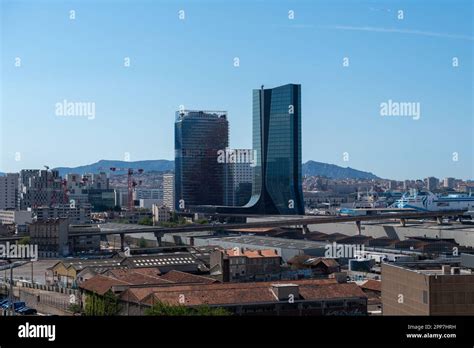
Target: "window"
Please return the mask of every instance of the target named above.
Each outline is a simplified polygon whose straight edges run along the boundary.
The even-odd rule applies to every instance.
[[[423,302],[424,304],[428,304],[428,292],[424,290],[423,293]]]

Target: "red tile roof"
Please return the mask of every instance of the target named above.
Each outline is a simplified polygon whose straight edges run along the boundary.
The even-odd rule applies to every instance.
[[[159,268],[153,267],[147,267],[143,268],[136,268],[133,270],[137,273],[138,273],[150,276],[160,276],[161,274]]]
[[[330,258],[320,258],[314,263],[316,264],[320,262],[324,263],[327,267],[338,267],[340,266],[338,262],[334,259]]]
[[[121,285],[130,285],[130,283],[124,281],[101,275],[97,275],[81,283],[80,288],[92,292],[96,293],[100,295],[104,295],[108,291],[114,286]]]
[[[130,284],[152,284],[169,283],[169,281],[162,279],[157,275],[148,275],[141,272],[137,272],[136,269],[112,269],[102,274],[119,280],[121,280]]]
[[[265,302],[278,302],[272,290],[272,283],[266,282],[260,283],[242,283],[180,286],[173,286],[163,287],[151,292],[148,296],[143,299],[142,303],[152,304],[159,301],[174,305],[184,304],[193,306],[206,304],[209,305],[220,305],[239,304]],[[299,286],[300,299],[313,301],[320,300],[347,298],[368,298],[357,285],[353,283],[340,284],[336,283],[322,283],[316,280],[311,281],[291,281]],[[285,282],[278,282],[281,284]]]
[[[139,286],[146,289],[149,289],[154,287],[170,285],[182,283],[193,284],[206,284],[219,283],[216,279],[173,270],[161,276],[154,276],[141,273],[149,273],[153,270],[141,270],[137,272],[137,269],[111,269],[102,274],[94,276],[82,283],[80,287],[86,290],[102,295],[116,285]],[[141,298],[141,295],[138,294],[134,297]],[[148,295],[148,290],[146,290],[144,296]]]
[[[174,283],[200,283],[205,284],[218,283],[219,281],[213,278],[202,276],[192,274],[174,270],[172,270],[167,273],[161,276],[160,278]]]
[[[265,282],[243,283],[226,283],[204,284],[188,284],[184,285],[178,284],[172,284],[156,286],[135,287],[131,287],[125,291],[120,296],[120,298],[127,301],[143,302],[145,298],[149,297],[153,293],[166,291],[167,292],[180,292],[181,295],[185,291],[205,289],[204,293],[209,293],[213,295],[215,291],[223,291],[221,292],[231,291],[235,288],[242,288],[251,289],[248,291],[259,292],[266,292],[267,288],[270,291],[271,284],[282,283],[288,283],[280,281],[278,282]],[[313,279],[309,280],[301,280],[293,281],[291,282],[299,285],[304,284],[322,285],[331,284],[337,284],[336,279]],[[270,292],[270,293],[275,301],[274,295]],[[360,289],[359,289],[363,296],[365,296]]]
[[[363,289],[364,289],[381,292],[381,281],[370,279],[359,286]]]

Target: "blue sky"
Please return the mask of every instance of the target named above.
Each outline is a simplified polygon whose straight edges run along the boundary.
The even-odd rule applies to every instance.
[[[348,1],[266,1],[260,0],[202,1],[89,1],[1,0],[1,125],[0,171],[16,171],[27,168],[83,165],[102,159],[123,159],[128,152],[131,160],[172,159],[174,151],[173,135],[174,113],[181,104],[190,109],[215,109],[229,111],[231,147],[251,148],[252,89],[294,83],[302,84],[303,158],[370,171],[382,177],[399,179],[452,176],[465,179],[474,177],[473,72],[473,1]],[[388,100],[420,103],[421,115],[419,121],[408,117],[381,117],[379,104]],[[55,104],[64,100],[78,102],[95,102],[96,118],[55,116]],[[130,57],[130,67],[123,67],[124,57]],[[178,18],[179,10],[185,10],[185,21]],[[349,57],[349,67],[343,67],[343,57]],[[459,67],[452,67],[453,56],[458,58]],[[240,67],[234,67],[234,57],[240,58]],[[404,19],[397,19],[398,10],[403,10]],[[70,20],[70,10],[75,10],[76,19]],[[16,57],[21,58],[21,67],[15,67]],[[294,10],[294,20],[287,18],[290,10]],[[348,152],[349,160],[343,161],[343,152]]]

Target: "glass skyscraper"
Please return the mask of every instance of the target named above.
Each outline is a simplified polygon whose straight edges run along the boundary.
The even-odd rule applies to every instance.
[[[252,187],[252,195],[249,202],[243,207],[217,207],[205,210],[226,214],[264,214],[287,215],[304,215],[304,203],[302,189],[302,172],[301,163],[302,159],[301,140],[301,85],[293,84],[288,84],[279,87],[268,89],[261,88],[253,91],[253,149],[256,153],[256,165],[254,169],[254,177]]]
[[[302,191],[301,146],[301,85],[289,84],[270,89],[253,90],[253,147],[257,154],[257,164],[254,170],[254,176],[252,196],[249,202],[245,207],[258,213],[267,214],[280,214],[284,215],[299,214],[304,214],[304,203]]]
[[[219,150],[225,150],[229,145],[229,130],[226,112],[214,111],[197,111],[184,110],[176,112],[175,131],[175,208],[180,211],[199,205],[226,205],[225,197],[227,168],[217,161]]]

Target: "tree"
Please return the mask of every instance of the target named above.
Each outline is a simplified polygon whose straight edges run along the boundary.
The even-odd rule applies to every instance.
[[[228,316],[232,313],[224,308],[218,307],[211,307],[204,305],[199,306],[195,307],[189,307],[182,305],[172,305],[159,301],[149,308],[145,310],[145,315],[154,316]]]
[[[20,245],[25,245],[30,244],[30,240],[31,240],[30,236],[26,236],[22,238],[18,241],[19,246]]]
[[[79,313],[81,312],[81,308],[79,304],[76,304],[74,303],[69,305],[68,310],[73,313]]]
[[[170,222],[174,222],[177,223],[179,219],[179,217],[177,213],[176,212],[172,212],[171,219],[170,217]]]
[[[161,222],[158,224],[162,227],[169,228],[178,226],[177,225],[177,223],[173,222]]]
[[[102,296],[94,293],[87,294],[85,306],[85,314],[89,316],[110,316],[117,315],[120,310],[120,306],[117,298],[110,290]]]
[[[153,222],[151,218],[147,216],[146,216],[142,218],[138,221],[139,226],[140,225],[145,225],[152,226],[153,224]]]
[[[138,246],[140,247],[138,248],[145,248],[147,247],[147,243],[145,239],[143,238],[145,237],[141,237],[139,240]]]

